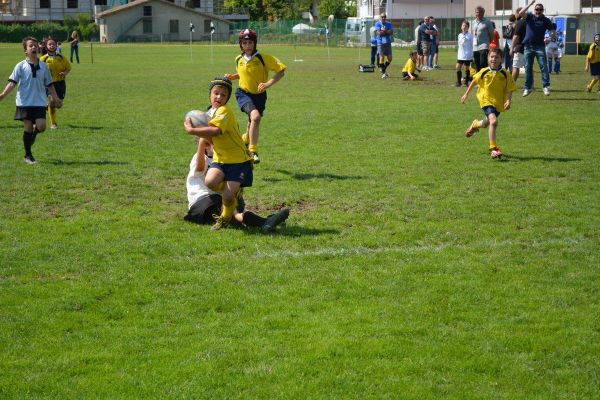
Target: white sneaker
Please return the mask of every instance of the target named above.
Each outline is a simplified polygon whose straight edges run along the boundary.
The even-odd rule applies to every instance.
[[[550,87],[544,87],[543,90],[544,95],[549,96],[550,94]]]
[[[385,79],[387,76],[386,72],[385,74],[384,72],[381,76],[382,79]]]
[[[523,92],[522,96],[525,97],[526,97],[533,92],[532,91],[531,89],[525,89]]]
[[[52,124],[50,127],[50,129],[56,129],[59,127],[55,124]]]

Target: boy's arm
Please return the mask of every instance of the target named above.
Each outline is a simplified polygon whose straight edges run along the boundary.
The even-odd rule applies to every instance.
[[[505,110],[509,110],[511,106],[512,98],[513,91],[506,93],[506,99],[504,105]]]
[[[475,80],[471,80],[471,81],[466,91],[462,97],[461,98],[461,103],[465,103],[467,99],[469,94],[473,88],[476,84]]]
[[[258,88],[258,92],[262,92],[269,88],[279,81],[285,74],[285,70],[276,73],[271,79],[266,82],[262,83],[264,82],[259,83]]]
[[[228,73],[224,74],[224,77],[230,80],[235,80],[239,79],[239,75],[238,73],[232,74],[226,74]]]
[[[222,134],[221,129],[215,126],[211,125],[199,127],[193,127],[190,118],[187,118],[184,122],[184,128],[187,133],[202,138],[209,138],[221,135]]]
[[[204,138],[200,138],[199,142],[198,140],[197,156],[196,158],[197,162],[195,171],[197,172],[204,173],[206,166],[205,158],[205,154],[206,150],[209,145],[209,144],[208,140]]]
[[[16,85],[16,83],[12,81],[9,81],[4,89],[2,93],[0,93],[0,101],[13,90]]]

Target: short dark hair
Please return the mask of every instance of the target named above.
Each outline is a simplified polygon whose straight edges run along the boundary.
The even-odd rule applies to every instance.
[[[27,42],[28,41],[30,40],[35,42],[38,43],[40,42],[36,39],[37,38],[30,36],[26,36],[22,41],[22,45],[24,50],[26,50]]]

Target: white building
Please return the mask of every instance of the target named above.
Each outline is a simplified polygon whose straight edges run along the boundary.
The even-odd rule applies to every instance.
[[[212,14],[201,12],[175,4],[167,0],[136,0],[127,4],[113,7],[107,10],[96,14],[96,19],[100,32],[100,41],[111,43],[123,41],[181,41],[190,39],[197,40],[224,40],[228,39],[230,22]]]
[[[123,0],[0,0],[0,23],[29,23],[39,21],[50,21],[63,22],[68,15],[73,18],[82,13],[90,15],[90,20],[96,19],[96,14],[118,6],[122,6],[135,1]],[[223,6],[224,0],[192,0],[193,10],[204,13],[215,14],[224,19],[235,21],[248,21],[248,11],[243,9],[231,9]],[[187,0],[166,0],[175,5],[184,7]]]

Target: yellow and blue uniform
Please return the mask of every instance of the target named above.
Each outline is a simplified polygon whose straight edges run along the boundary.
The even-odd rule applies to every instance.
[[[212,137],[214,155],[213,156],[213,162],[225,164],[234,164],[243,163],[251,159],[248,153],[245,145],[242,139],[237,121],[233,112],[227,104],[216,109],[211,109],[208,114],[212,116],[208,124],[217,127],[221,130],[221,135]]]
[[[409,58],[404,66],[402,70],[403,73],[409,73],[415,76],[416,66],[415,62],[410,58]]]
[[[65,57],[60,54],[51,55],[47,53],[40,58],[40,60],[47,64],[50,70],[52,77],[53,82],[64,81],[64,77],[60,75],[60,73],[66,71],[67,73],[71,70],[71,66],[69,62]]]
[[[473,80],[479,87],[477,91],[476,96],[480,104],[480,107],[483,108],[491,106],[495,108],[497,112],[505,112],[504,105],[507,93],[512,92],[517,88],[510,73],[503,69],[495,71],[488,67],[482,69],[473,76]]]
[[[248,61],[242,56],[237,58],[236,72],[239,74],[239,87],[247,93],[255,94],[259,93],[258,87],[259,83],[267,82],[269,71],[277,73],[286,69],[286,67],[280,60],[273,56],[265,54],[260,54],[256,51]]]

